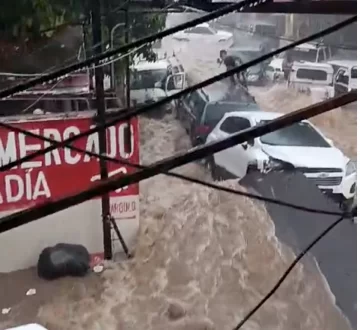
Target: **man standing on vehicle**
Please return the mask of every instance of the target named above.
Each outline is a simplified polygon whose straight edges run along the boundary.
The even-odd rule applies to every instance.
[[[240,58],[228,55],[226,50],[221,50],[220,53],[220,60],[218,60],[219,65],[220,64],[224,63],[226,67],[227,71],[231,70],[238,66],[242,64],[242,62]],[[230,77],[230,79],[233,85],[236,86],[236,82],[235,75],[240,84],[242,84],[244,87],[248,87],[247,86],[246,78],[244,72],[239,72]]]

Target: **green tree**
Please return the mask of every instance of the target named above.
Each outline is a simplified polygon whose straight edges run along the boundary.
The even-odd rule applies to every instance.
[[[16,6],[10,1],[2,1],[0,5],[0,61],[12,60],[14,55],[18,55],[16,64],[20,65],[21,56],[26,56],[27,53],[45,45],[55,38],[57,34],[65,28],[68,22],[76,22],[85,21],[89,24],[90,11],[89,4],[92,3],[88,0],[16,0]],[[130,14],[130,33],[131,39],[136,39],[159,30],[163,28],[165,24],[165,16],[150,14]],[[125,16],[123,11],[119,10],[122,6],[126,4],[127,0],[103,0],[103,10],[104,36],[105,40],[109,38],[111,29],[120,22],[124,22]],[[148,45],[137,52],[142,54],[149,59],[153,59],[154,55],[150,48],[152,46]],[[124,42],[124,38],[117,33],[116,38],[116,46],[120,45]],[[91,26],[88,24],[86,29],[89,35],[89,39],[87,45],[91,47]],[[61,58],[62,49],[56,54]],[[121,28],[117,31],[121,34]],[[76,53],[78,49],[72,51]]]

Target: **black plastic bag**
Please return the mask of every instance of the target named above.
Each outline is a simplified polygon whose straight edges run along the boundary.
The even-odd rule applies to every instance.
[[[38,276],[44,279],[51,280],[67,276],[72,276],[81,277],[86,275],[90,267],[90,256],[86,248],[81,245],[60,243],[52,247],[45,248],[40,254],[37,266]]]

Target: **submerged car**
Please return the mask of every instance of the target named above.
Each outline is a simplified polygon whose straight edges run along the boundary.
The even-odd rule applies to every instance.
[[[224,42],[228,42],[232,43],[233,39],[233,34],[230,32],[215,29],[205,22],[194,27],[175,33],[172,37],[175,39],[182,41],[205,41]]]
[[[253,170],[262,172],[290,170],[301,172],[306,178],[312,182],[325,194],[329,196],[343,206],[352,204],[356,191],[357,181],[356,163],[347,157],[309,121],[301,121],[290,126],[262,136],[253,140],[230,148],[215,154],[208,159],[207,163],[214,179],[220,179],[228,176],[242,179],[248,172]],[[261,111],[252,111],[250,112],[238,112],[226,113],[209,135],[206,142],[210,143],[227,137],[232,134],[251,127],[268,122],[282,115],[281,114]]]
[[[232,47],[228,49],[228,55],[233,56],[239,59],[241,63],[246,63],[255,59],[263,55],[265,50],[261,47],[257,47]],[[246,73],[247,85],[262,85],[266,80],[266,68],[267,64],[263,62],[258,64],[251,67],[247,69]]]

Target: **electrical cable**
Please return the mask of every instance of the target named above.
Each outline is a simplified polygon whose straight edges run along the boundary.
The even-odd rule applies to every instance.
[[[295,259],[286,270],[280,278],[275,285],[263,299],[239,322],[233,330],[239,330],[260,308],[267,301],[272,297],[291,272],[304,256],[321,240],[332,230],[346,218],[342,217],[335,221],[330,225],[311,242]]]
[[[173,177],[193,183],[194,183],[221,191],[230,193],[241,196],[247,197],[261,201],[292,208],[311,213],[315,213],[338,216],[344,215],[344,212],[336,212],[325,210],[310,208],[295,204],[285,202],[272,198],[264,197],[256,194],[245,192],[230,188],[225,187],[191,177],[171,172],[164,172],[163,174],[167,176]],[[141,170],[147,169],[148,167],[143,165],[131,163],[131,162],[110,157],[106,155],[101,155],[97,153],[79,148],[71,145],[67,145],[66,148],[100,159],[121,165],[124,165]],[[0,127],[4,128],[17,133],[51,143],[55,143],[57,141],[46,137],[45,137],[17,127],[7,123],[0,122]]]
[[[357,97],[355,92],[350,92],[341,96],[303,108],[270,121],[231,135],[227,138],[192,149],[184,153],[179,153],[175,156],[169,157],[150,165],[145,169],[125,176],[117,175],[93,184],[89,189],[50,202],[46,202],[28,209],[13,213],[0,219],[0,233],[4,232],[23,225],[37,220],[41,218],[78,204],[82,203],[95,197],[109,192],[141,181],[162,173],[167,172],[175,168],[206,157],[210,154],[213,154],[249,140],[253,139],[291,125],[297,122],[310,118],[355,101]]]
[[[41,77],[36,78],[32,80],[9,88],[5,90],[0,91],[0,98],[4,98],[50,80],[58,78],[66,74],[86,67],[122,52],[126,52],[133,48],[140,46],[146,43],[151,43],[157,40],[183,30],[222,16],[234,11],[242,11],[246,5],[260,5],[266,3],[271,0],[242,0],[240,2],[226,6],[220,9],[193,20],[142,38],[125,45],[107,51],[83,61],[58,70]]]
[[[5,171],[24,162],[56,149],[61,148],[79,139],[95,133],[101,129],[107,128],[116,124],[120,121],[125,121],[130,119],[131,117],[136,116],[155,110],[171,101],[188,94],[200,88],[205,87],[225,78],[232,76],[237,73],[245,70],[250,67],[270,58],[303,43],[310,41],[319,37],[336,31],[352,23],[357,20],[357,16],[354,16],[331,27],[316,33],[259,57],[246,63],[196,84],[170,96],[164,98],[156,102],[144,106],[137,109],[126,109],[129,111],[121,111],[120,114],[109,120],[103,125],[98,125],[93,128],[60,142],[55,143],[44,149],[32,153],[0,167],[0,171]]]

